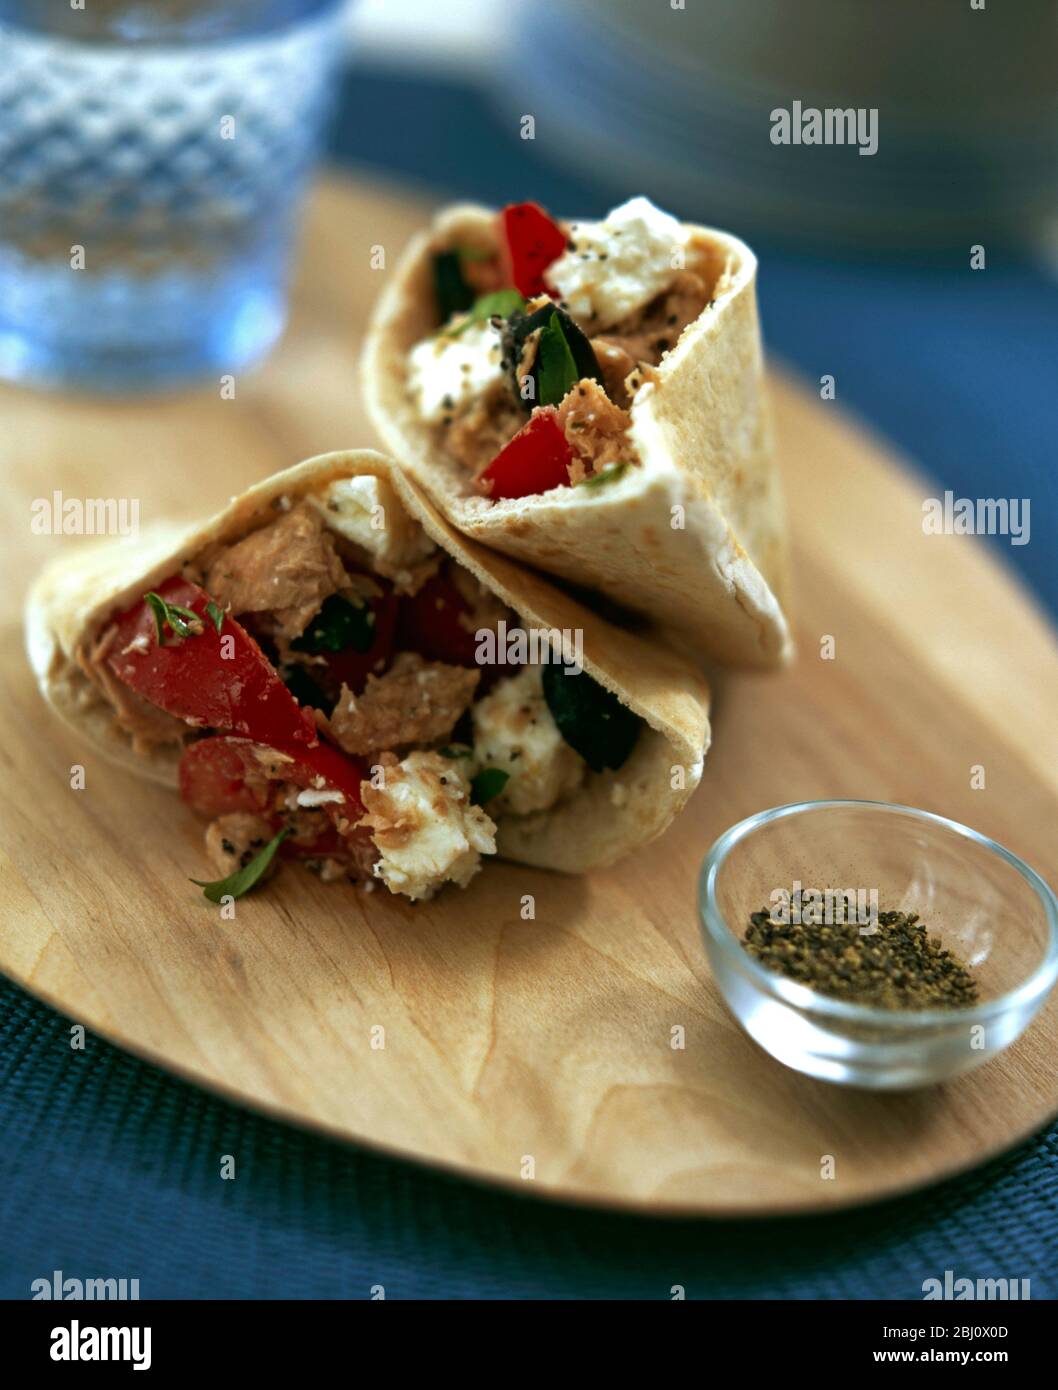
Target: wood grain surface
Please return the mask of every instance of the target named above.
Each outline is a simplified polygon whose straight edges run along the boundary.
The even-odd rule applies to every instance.
[[[7,478],[2,627],[0,969],[71,1017],[132,1051],[239,1100],[306,1125],[531,1193],[656,1211],[732,1214],[821,1209],[877,1198],[965,1168],[1012,1144],[1058,1112],[1058,1002],[1050,1001],[1026,1036],[994,1062],[949,1085],[900,1097],[851,1092],[802,1078],[769,1059],[734,1023],[713,986],[700,942],[695,907],[696,873],[709,843],[733,821],[772,804],[831,795],[892,799],[950,815],[994,836],[1057,880],[1058,649],[1040,614],[976,539],[923,536],[920,504],[929,491],[830,404],[777,377],[775,397],[794,558],[799,660],[781,677],[723,676],[717,681],[713,748],[694,802],[663,840],[611,870],[578,880],[490,863],[469,888],[417,906],[285,869],[267,891],[244,899],[228,922],[186,880],[203,870],[202,827],[173,796],[111,769],[50,719],[22,657],[19,608],[29,578],[61,541],[30,534],[30,502],[59,488],[69,497],[139,497],[142,518],[201,515],[255,479],[317,451],[372,442],[357,399],[359,329],[385,272],[369,269],[369,247],[385,245],[390,265],[423,209],[377,189],[329,183],[311,205],[289,333],[266,366],[237,380],[234,401],[214,387],[165,399],[113,402],[0,390],[0,458]],[[536,895],[536,921],[520,919],[520,896]],[[86,789],[70,790],[69,768],[86,765]],[[987,790],[970,790],[973,764],[985,765]],[[837,1178],[820,1180],[821,1155],[835,1156]],[[819,659],[822,635],[836,638],[836,660]],[[673,1026],[687,1030],[684,1050],[669,1046]]]

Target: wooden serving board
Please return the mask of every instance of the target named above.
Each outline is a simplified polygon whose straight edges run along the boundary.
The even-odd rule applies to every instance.
[[[927,490],[829,405],[779,377],[774,388],[793,543],[799,660],[781,677],[725,677],[716,684],[713,745],[700,791],[665,839],[609,871],[575,879],[491,863],[468,890],[413,907],[380,891],[370,895],[289,868],[226,923],[186,880],[204,869],[200,824],[172,796],[108,767],[49,717],[22,656],[19,610],[28,579],[60,541],[30,535],[29,504],[37,496],[139,496],[144,523],[161,514],[200,515],[259,477],[316,452],[370,441],[357,396],[358,333],[385,272],[369,269],[369,247],[384,244],[391,262],[423,210],[377,191],[329,184],[312,205],[290,333],[265,368],[237,380],[234,401],[211,389],[159,401],[111,403],[0,390],[0,457],[8,482],[2,619],[0,969],[77,1021],[138,1054],[236,1099],[305,1125],[530,1193],[659,1212],[738,1214],[821,1209],[874,1199],[961,1170],[1012,1144],[1058,1112],[1058,1001],[1051,1000],[1025,1038],[991,1064],[947,1086],[900,1097],[850,1092],[797,1076],[769,1058],[734,1024],[711,981],[697,929],[696,878],[706,848],[730,823],[771,804],[828,796],[894,799],[973,823],[1057,879],[1058,657],[1052,631],[976,540],[923,537],[920,504]],[[520,920],[520,895],[536,894],[537,920]],[[970,790],[971,765],[985,766],[987,790]],[[87,769],[85,790],[68,787],[73,763]],[[821,1155],[835,1156],[836,1179],[820,1180]],[[836,660],[820,660],[820,638],[836,638]],[[674,1026],[685,1028],[685,1049],[670,1046]]]

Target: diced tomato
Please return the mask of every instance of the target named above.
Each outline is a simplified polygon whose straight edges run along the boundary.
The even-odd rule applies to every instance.
[[[236,812],[248,812],[264,816],[275,834],[283,827],[283,808],[277,806],[269,787],[261,781],[261,772],[277,774],[270,780],[318,790],[341,790],[346,801],[324,803],[322,807],[330,820],[309,845],[285,839],[279,847],[280,856],[287,859],[355,858],[352,842],[370,845],[370,827],[357,825],[364,813],[359,784],[367,772],[363,764],[322,743],[316,749],[288,748],[282,751],[293,761],[280,761],[275,750],[245,739],[217,736],[192,743],[184,753],[179,770],[181,796],[193,809],[210,819]],[[349,823],[342,834],[336,824],[340,817]]]
[[[262,813],[268,805],[268,791],[259,780],[248,784],[246,778],[251,762],[252,750],[261,746],[248,740],[217,736],[197,741],[188,746],[182,756],[179,769],[180,794],[183,800],[199,813],[211,819],[236,812]]]
[[[475,658],[477,645],[469,605],[447,575],[440,572],[433,576],[413,595],[401,601],[398,635],[399,649],[415,652],[429,660],[472,668],[478,666]]]
[[[322,742],[314,748],[292,745],[277,747],[235,737],[217,736],[190,743],[180,760],[179,777],[181,797],[195,811],[210,818],[238,811],[265,812],[272,800],[261,779],[292,784],[304,790],[343,792],[345,801],[321,803],[332,819],[342,818],[354,824],[365,814],[359,786],[367,775],[364,763]]]
[[[568,466],[575,458],[575,451],[566,438],[557,420],[558,410],[552,405],[536,408],[528,421],[480,475],[479,480],[487,494],[495,499],[519,498],[545,492],[555,487],[570,485]]]
[[[544,272],[567,248],[567,235],[535,201],[506,206],[500,215],[507,248],[511,277],[516,288],[527,300],[549,292],[544,282]]]
[[[142,599],[116,619],[116,634],[105,658],[114,675],[148,701],[169,713],[203,727],[240,734],[267,743],[318,745],[318,733],[310,715],[299,707],[256,642],[230,615],[225,615],[220,633],[205,609],[210,597],[200,587],[176,575],[156,590],[164,601],[188,608],[203,620],[202,634],[182,638],[164,628],[165,644],[159,644],[154,612]]]
[[[397,639],[399,649],[414,652],[429,660],[478,670],[481,676],[476,697],[482,696],[503,676],[512,674],[512,664],[504,659],[503,664],[479,662],[477,630],[469,604],[449,577],[442,571],[426,582],[415,595],[401,599]]]
[[[368,652],[360,652],[350,647],[338,653],[325,653],[326,668],[308,667],[310,673],[325,669],[329,691],[336,699],[343,683],[357,696],[364,689],[369,674],[378,674],[388,666],[394,647],[398,607],[397,597],[390,586],[386,584],[384,594],[369,601],[374,617],[374,640]]]

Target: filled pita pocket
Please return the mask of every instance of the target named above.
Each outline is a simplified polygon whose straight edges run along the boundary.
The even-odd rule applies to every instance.
[[[114,763],[179,790],[185,802],[208,820],[206,850],[224,877],[202,886],[215,901],[244,891],[279,858],[301,858],[326,878],[350,878],[422,900],[450,881],[465,886],[490,855],[574,873],[607,864],[661,833],[697,786],[709,738],[708,689],[701,677],[672,653],[617,630],[540,577],[460,536],[382,454],[361,451],[320,456],[257,484],[210,521],[190,529],[166,527],[138,542],[79,547],[47,568],[30,591],[26,616],[28,652],[43,693],[57,714]]]
[[[386,447],[464,535],[593,591],[680,633],[689,651],[724,663],[759,668],[779,666],[790,654],[790,634],[781,603],[786,585],[785,523],[767,404],[755,294],[756,258],[745,244],[724,232],[678,222],[640,196],[615,209],[603,222],[558,223],[532,202],[494,212],[468,204],[449,207],[406,250],[372,314],[362,362],[363,387],[373,423]]]

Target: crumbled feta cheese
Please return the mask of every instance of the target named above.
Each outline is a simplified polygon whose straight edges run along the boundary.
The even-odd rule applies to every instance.
[[[296,799],[296,805],[300,807],[316,807],[329,803],[345,803],[345,794],[337,789],[325,790],[305,789],[298,792]]]
[[[665,290],[683,264],[673,265],[674,252],[686,250],[690,234],[677,220],[656,207],[646,197],[635,197],[611,211],[603,222],[574,224],[569,235],[576,249],[564,253],[546,270],[545,281],[557,292],[571,314],[592,332],[611,329]]]
[[[487,322],[471,324],[457,335],[440,334],[420,342],[409,353],[408,379],[409,388],[417,403],[421,418],[428,423],[438,423],[481,396],[493,385],[503,381],[503,371],[500,365],[502,352],[498,332]]]
[[[429,557],[437,549],[420,525],[407,513],[388,480],[369,474],[334,480],[320,493],[310,495],[309,500],[322,514],[327,526],[351,542],[363,548],[390,569],[414,566]]]
[[[472,707],[474,734],[474,760],[477,767],[494,767],[509,774],[503,791],[488,803],[491,812],[521,814],[546,810],[579,786],[585,775],[586,763],[562,738],[544,698],[540,665],[529,665],[517,675],[500,680],[491,692]]]
[[[481,853],[495,853],[495,824],[481,808],[470,804],[469,786],[461,769],[435,752],[414,751],[399,763],[393,754],[384,754],[380,760],[384,775],[382,787],[375,787],[371,781],[362,782],[362,795],[367,813],[363,823],[371,828],[372,840],[382,856],[373,866],[375,875],[394,893],[402,893],[414,901],[429,898],[448,880],[464,887],[479,869]]]

